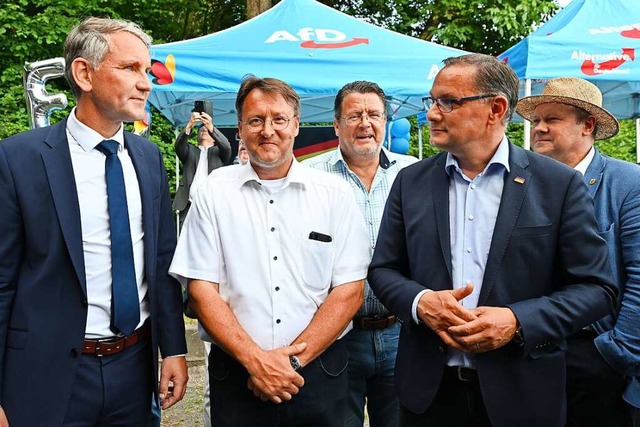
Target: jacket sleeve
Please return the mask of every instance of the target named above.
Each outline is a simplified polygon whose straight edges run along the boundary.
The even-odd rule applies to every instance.
[[[625,177],[616,177],[616,179],[628,179],[634,183],[629,186],[629,190],[624,196],[618,213],[619,223],[612,224],[612,229],[606,231],[613,234],[609,240],[611,252],[617,252],[618,256],[617,263],[621,292],[618,316],[614,328],[598,336],[595,340],[596,346],[609,365],[620,374],[626,376],[640,376],[640,187],[637,180],[640,174]]]
[[[221,160],[224,165],[230,165],[233,160],[232,156],[232,152],[230,143],[224,134],[216,128],[214,126],[214,130],[211,135],[213,138],[217,147],[219,148],[219,155]]]
[[[0,242],[0,406],[3,400],[2,391],[3,390],[5,366],[4,361],[9,325],[13,302],[16,290],[16,279],[24,242],[22,232],[23,227],[15,190],[8,162],[0,144],[0,219],[0,233],[1,237]]]
[[[175,151],[177,156],[182,163],[186,161],[188,154],[189,145],[188,140],[190,135],[187,135],[183,130],[178,137],[175,142]]]

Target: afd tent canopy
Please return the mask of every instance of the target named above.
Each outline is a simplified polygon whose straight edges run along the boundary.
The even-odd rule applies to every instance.
[[[217,33],[190,40],[152,46],[152,60],[153,90],[149,99],[174,125],[183,126],[188,119],[195,100],[205,99],[213,102],[216,125],[236,125],[235,97],[241,81],[246,74],[254,74],[260,77],[276,77],[289,83],[302,98],[301,122],[331,122],[333,118],[333,101],[339,88],[350,81],[367,80],[377,82],[388,94],[390,106],[389,117],[393,119],[412,115],[422,110],[421,97],[427,95],[436,73],[442,66],[441,61],[448,57],[462,55],[466,52],[395,33],[366,23],[312,0],[283,0],[268,11],[244,23]]]
[[[537,30],[499,56],[512,67],[520,78],[525,80],[525,95],[541,93],[547,79],[558,77],[578,77],[586,79],[599,86],[603,94],[603,106],[619,119],[640,118],[640,60],[635,60],[636,52],[640,47],[640,6],[637,0],[574,0]]]

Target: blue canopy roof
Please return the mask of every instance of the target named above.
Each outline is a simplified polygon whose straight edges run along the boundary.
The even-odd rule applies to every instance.
[[[521,79],[533,79],[532,95],[540,93],[547,79],[558,77],[578,77],[586,79],[598,85],[603,93],[603,106],[619,119],[634,118],[640,117],[640,58],[636,61],[636,50],[640,49],[640,5],[637,0],[573,0],[570,4],[537,30],[499,56],[513,68]]]
[[[195,100],[206,99],[213,102],[216,125],[236,125],[235,97],[243,76],[253,74],[259,77],[276,77],[289,83],[302,98],[301,122],[332,122],[334,97],[341,86],[355,80],[367,80],[377,82],[388,94],[390,105],[389,117],[393,119],[415,114],[423,109],[420,97],[427,95],[444,58],[462,55],[466,52],[395,33],[358,20],[313,0],[283,0],[268,11],[244,23],[220,32],[190,40],[153,46],[151,50],[152,60],[153,89],[149,99],[173,124],[180,126],[186,124]]]

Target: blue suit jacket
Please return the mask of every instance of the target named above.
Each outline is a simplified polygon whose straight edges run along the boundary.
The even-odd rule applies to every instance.
[[[595,211],[600,235],[607,241],[615,282],[619,287],[620,296],[616,313],[597,322],[594,326],[600,334],[594,342],[607,363],[620,374],[630,379],[624,395],[625,400],[633,406],[640,408],[640,383],[638,379],[640,375],[640,169],[637,165],[608,157],[601,154],[596,150],[595,156],[587,170],[584,178],[590,193],[594,197]]]
[[[505,306],[512,309],[523,328],[525,342],[522,348],[512,342],[496,350],[475,355],[482,395],[492,424],[496,427],[532,426],[563,427],[566,415],[565,398],[565,337],[611,312],[615,295],[605,243],[598,235],[592,203],[580,174],[561,164],[510,144],[510,173],[506,174],[503,192],[479,297],[479,306]],[[422,413],[430,406],[438,389],[446,362],[444,345],[440,338],[424,324],[416,324],[412,318],[412,304],[418,293],[424,289],[441,290],[452,289],[448,188],[449,180],[445,170],[446,152],[403,169],[396,179],[388,199],[368,277],[370,285],[382,303],[403,320],[395,372],[396,389],[403,405],[413,412]]]
[[[53,126],[29,131],[0,142],[0,399],[12,427],[31,426],[60,426],[67,408],[82,348],[88,307],[79,205],[64,121]],[[186,353],[180,286],[167,273],[175,245],[175,234],[166,174],[160,152],[155,145],[140,137],[125,132],[125,143],[136,171],[141,193],[144,236],[144,259],[145,277],[149,287],[154,365],[157,369],[157,349],[159,345],[164,356]]]

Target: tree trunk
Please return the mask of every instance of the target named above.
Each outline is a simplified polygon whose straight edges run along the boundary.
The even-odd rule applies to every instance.
[[[271,0],[246,0],[246,11],[247,19],[250,19],[269,9],[271,6]]]

